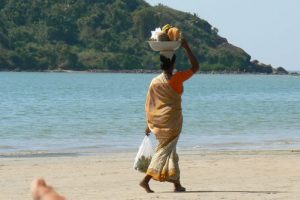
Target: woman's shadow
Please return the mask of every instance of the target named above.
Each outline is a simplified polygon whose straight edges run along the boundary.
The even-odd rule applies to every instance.
[[[248,190],[250,191],[244,190],[225,190],[227,191],[223,190],[197,190],[199,191],[193,190],[189,190],[191,191],[179,192],[176,193],[252,193],[267,194],[271,194],[286,193],[285,191],[256,191]],[[165,193],[175,193],[173,192],[162,192]]]

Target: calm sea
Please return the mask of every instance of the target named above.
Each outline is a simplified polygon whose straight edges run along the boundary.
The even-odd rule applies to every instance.
[[[15,155],[25,155],[55,153],[95,153],[117,151],[135,151],[144,137],[145,122],[144,103],[149,83],[156,74],[127,74],[59,73],[10,73],[2,72],[0,76],[0,156]],[[195,75],[192,79],[186,82],[183,100],[184,125],[178,148],[184,150],[238,150],[269,149],[300,149],[300,76],[238,75]]]

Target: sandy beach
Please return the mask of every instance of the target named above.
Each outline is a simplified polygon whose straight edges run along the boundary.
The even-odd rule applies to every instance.
[[[139,180],[143,177],[143,174],[137,172],[132,169],[132,164],[135,153],[119,153],[103,154],[95,156],[43,157],[18,158],[14,157],[0,159],[0,189],[1,187],[0,199],[13,200],[30,200],[29,184],[33,178],[43,177],[61,193],[70,199],[75,200],[106,199],[193,199],[203,199],[207,200],[214,199],[260,199],[281,199],[283,200],[300,199],[300,151],[246,151],[224,152],[185,152],[179,152],[180,160],[182,183],[187,189],[187,193],[172,193],[173,188],[171,184],[152,181],[150,183],[152,188],[156,192],[153,194],[147,194],[138,185]]]

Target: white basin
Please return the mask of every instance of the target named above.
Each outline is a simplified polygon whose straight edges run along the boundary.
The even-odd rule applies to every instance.
[[[149,44],[152,50],[157,51],[174,51],[178,49],[181,45],[181,41],[148,41]]]

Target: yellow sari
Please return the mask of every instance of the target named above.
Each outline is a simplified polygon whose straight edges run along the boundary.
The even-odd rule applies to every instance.
[[[182,127],[182,120],[181,97],[170,85],[165,77],[163,73],[153,79],[150,85],[147,96],[145,107],[147,118],[147,122],[150,129],[155,135],[158,141],[158,145],[152,159],[147,171],[147,175],[151,175],[153,179],[160,181],[175,181],[179,180],[180,172],[178,162],[179,161],[178,156],[176,152],[176,146]]]

